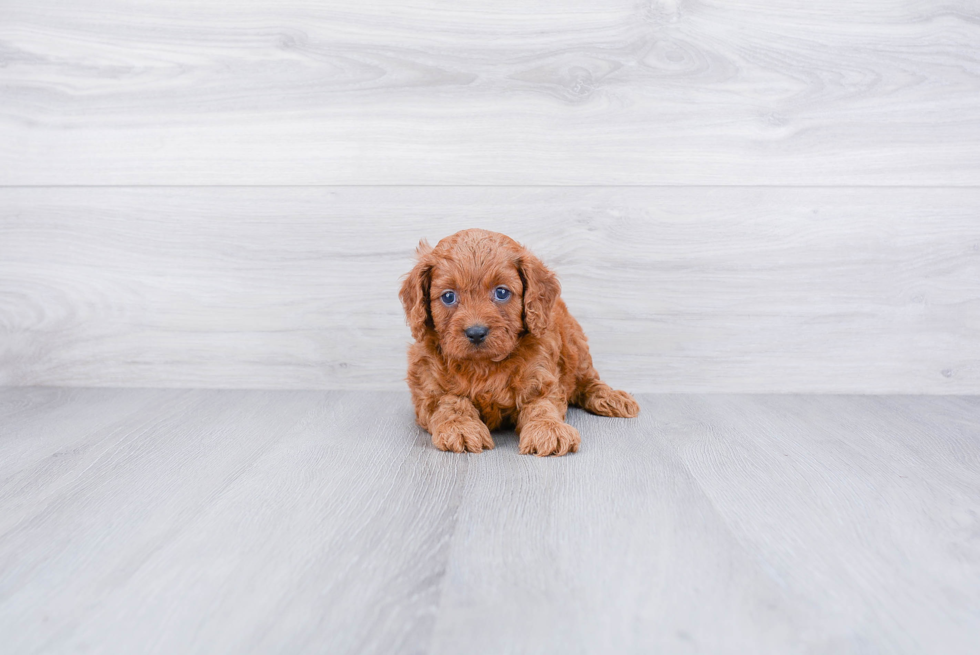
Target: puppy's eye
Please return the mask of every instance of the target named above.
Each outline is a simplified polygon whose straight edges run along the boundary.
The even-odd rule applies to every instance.
[[[457,298],[455,292],[451,291],[445,291],[441,296],[441,300],[445,305],[450,306],[456,304]]]
[[[511,296],[511,292],[506,287],[497,287],[494,291],[494,298],[499,301],[505,301]]]

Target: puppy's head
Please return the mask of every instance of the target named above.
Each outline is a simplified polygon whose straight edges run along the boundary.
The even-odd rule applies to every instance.
[[[403,282],[400,295],[413,336],[418,342],[435,336],[444,355],[456,359],[483,359],[502,361],[512,352],[525,334],[541,336],[549,327],[553,307],[560,291],[558,280],[534,255],[505,235],[471,228],[446,237],[433,248],[423,241],[417,250],[418,262]]]

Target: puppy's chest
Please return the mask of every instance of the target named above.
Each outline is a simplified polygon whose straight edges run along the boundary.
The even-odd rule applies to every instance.
[[[513,424],[516,420],[516,407],[512,396],[502,398],[494,395],[484,393],[471,399],[484,422],[491,430],[506,425]]]
[[[492,429],[514,422],[516,415],[516,391],[512,386],[506,372],[498,371],[482,375],[478,372],[473,372],[456,381],[455,388],[450,390],[455,394],[469,398],[479,412],[483,421]]]

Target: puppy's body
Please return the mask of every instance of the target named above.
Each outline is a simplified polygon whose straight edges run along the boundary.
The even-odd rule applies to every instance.
[[[409,357],[409,385],[415,399],[432,398],[444,393],[469,398],[479,413],[481,418],[490,430],[517,423],[519,402],[535,390],[550,391],[564,399],[567,404],[575,404],[579,382],[590,379],[591,361],[581,328],[559,298],[554,309],[556,330],[540,339],[529,334],[522,338],[511,355],[500,362],[489,360],[448,359],[440,355],[437,334],[411,345]]]
[[[410,347],[408,379],[418,423],[432,433],[434,446],[444,450],[477,452],[494,446],[489,430],[514,424],[520,436],[520,453],[558,456],[578,449],[580,438],[577,431],[563,421],[569,403],[603,416],[635,417],[640,409],[632,396],[604,385],[592,363],[584,333],[559,297],[560,287],[556,277],[537,258],[507,236],[482,230],[465,230],[440,241],[434,249],[420,243],[418,263],[405,280],[400,295],[416,342]]]

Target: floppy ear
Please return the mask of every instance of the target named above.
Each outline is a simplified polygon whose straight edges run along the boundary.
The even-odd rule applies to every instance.
[[[517,267],[524,287],[523,299],[524,307],[524,323],[527,330],[536,336],[542,335],[550,323],[552,310],[560,292],[560,284],[555,274],[551,271],[536,257],[525,250],[518,259]]]
[[[429,298],[432,264],[428,256],[432,249],[426,241],[421,240],[417,249],[418,262],[404,279],[399,295],[405,311],[407,322],[416,341],[422,341],[425,337],[428,330],[434,329],[430,311]]]

